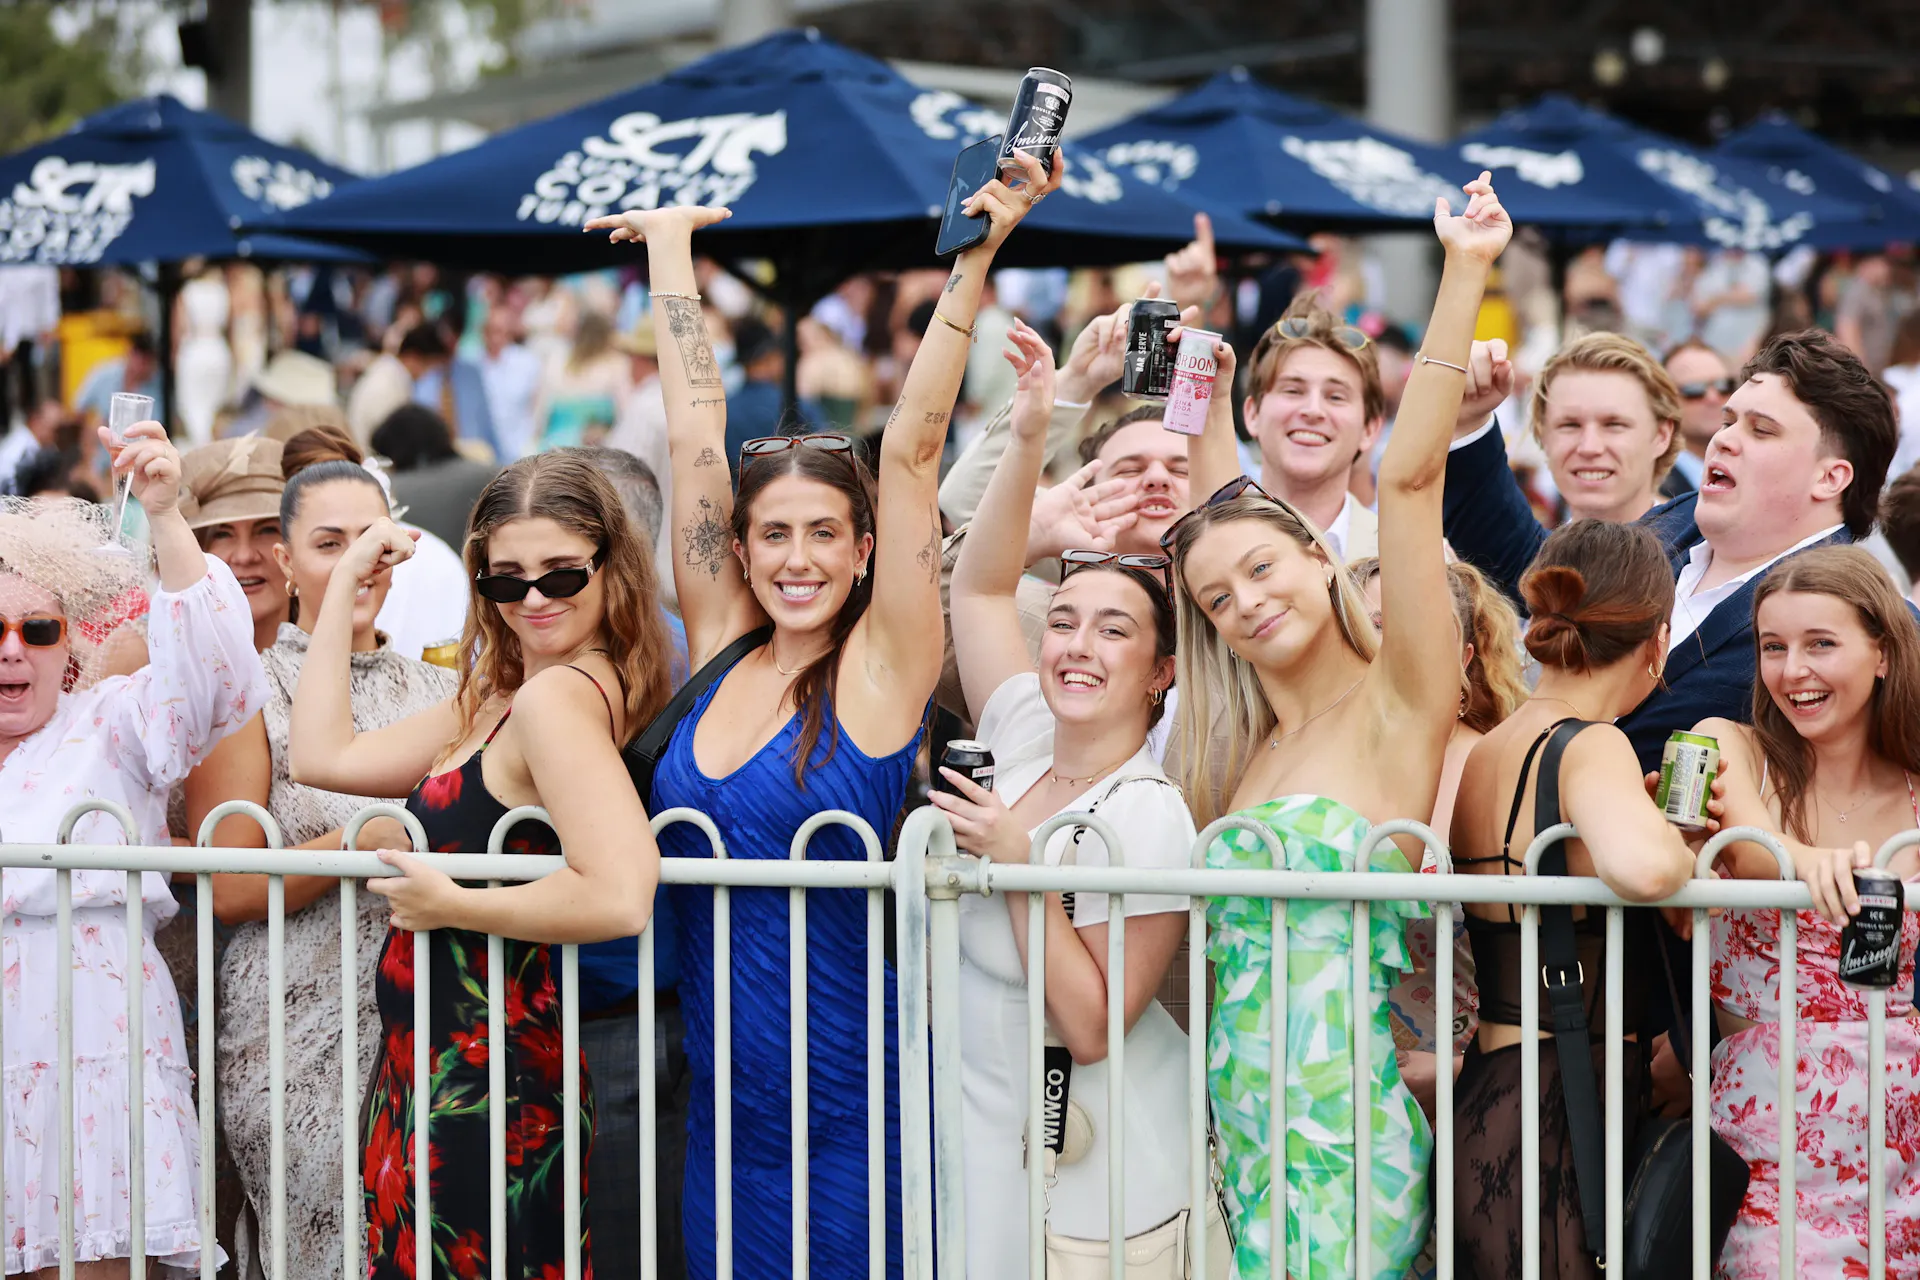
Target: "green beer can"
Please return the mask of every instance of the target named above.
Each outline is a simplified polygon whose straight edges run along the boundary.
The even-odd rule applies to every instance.
[[[1716,738],[1677,730],[1669,738],[1664,748],[1656,801],[1670,823],[1685,829],[1702,829],[1708,825],[1708,805],[1712,783],[1717,773],[1720,755]]]

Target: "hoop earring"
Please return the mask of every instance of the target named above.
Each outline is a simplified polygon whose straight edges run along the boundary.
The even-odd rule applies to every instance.
[[[1460,697],[1458,709],[1456,715],[1456,720],[1463,720],[1465,713],[1468,708],[1469,699],[1467,694],[1463,692]]]
[[[863,566],[854,572],[854,583],[858,585],[865,581],[867,569]]]
[[[1650,660],[1648,667],[1648,676],[1658,681],[1661,677],[1661,673],[1656,664]]]
[[[285,592],[289,599],[297,598],[297,587],[290,577],[285,580],[284,585]]]
[[[1158,688],[1150,689],[1149,696],[1150,705],[1159,706],[1163,702],[1165,694],[1165,690]]]
[[[750,585],[750,569],[744,566],[743,567],[742,574],[744,582]]]

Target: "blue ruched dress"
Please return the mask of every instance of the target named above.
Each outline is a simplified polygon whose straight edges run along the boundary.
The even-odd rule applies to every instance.
[[[792,1275],[792,1217],[788,890],[731,890],[732,1195],[734,1276],[741,1280],[785,1280]],[[811,1275],[840,1277],[869,1275],[865,891],[813,890],[807,903]],[[829,760],[830,730],[814,750],[803,790],[795,785],[793,762],[800,726],[797,716],[741,768],[718,780],[703,773],[693,755],[694,732],[720,682],[715,682],[681,722],[656,769],[652,812],[688,805],[712,816],[733,859],[787,860],[792,838],[807,817],[838,808],[860,815],[886,841],[901,809],[920,738],[884,758],[868,757],[842,732]],[[696,1280],[716,1275],[716,1149],[714,1095],[714,913],[711,887],[666,886],[680,931],[680,997],[692,1083],[683,1207],[688,1274]],[[895,976],[890,964],[885,973],[886,1231],[889,1276],[902,1274],[899,1167],[899,1121]],[[866,851],[850,830],[829,827],[812,838],[809,859],[863,860]],[[663,857],[710,857],[708,839],[690,824],[676,824],[661,834]]]

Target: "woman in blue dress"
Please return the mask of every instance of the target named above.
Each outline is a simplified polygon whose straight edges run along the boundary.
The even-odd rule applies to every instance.
[[[619,214],[587,224],[647,244],[673,473],[674,572],[695,670],[749,632],[772,623],[771,640],[739,660],[681,722],[656,772],[651,812],[691,805],[715,819],[731,859],[785,859],[800,824],[824,809],[853,811],[886,838],[901,808],[942,662],[938,467],[987,270],[1006,235],[1058,182],[1029,158],[1022,188],[991,181],[968,204],[991,223],[985,241],[959,255],[880,444],[877,482],[844,436],[769,437],[743,446],[737,498],[725,456],[725,399],[700,307],[692,260],[692,233],[727,216],[725,209],[675,208]],[[793,1275],[787,891],[737,889],[731,897],[732,1274],[744,1280]],[[869,1275],[865,892],[812,890],[808,897],[810,1271],[817,1276]],[[699,1280],[717,1274],[713,891],[691,887],[672,891],[683,957],[680,991],[692,1085],[683,1215],[689,1274]],[[886,978],[886,1273],[901,1274],[896,1018],[891,971]],[[862,845],[841,827],[812,839],[809,858],[864,859]],[[705,836],[680,825],[661,835],[665,855],[709,857]]]

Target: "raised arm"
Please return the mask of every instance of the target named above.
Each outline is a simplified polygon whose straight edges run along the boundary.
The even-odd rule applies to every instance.
[[[959,254],[883,434],[879,455],[872,599],[855,635],[863,634],[863,662],[849,665],[840,678],[845,689],[849,674],[858,669],[869,694],[894,704],[905,698],[917,706],[938,684],[942,646],[929,643],[928,620],[938,617],[942,530],[937,502],[939,462],[970,348],[978,302],[995,253],[1028,211],[1058,185],[1063,162],[1056,152],[1055,173],[1046,176],[1033,158],[1016,151],[1027,174],[1026,184],[1014,191],[995,178],[968,200],[967,211],[988,217],[991,229],[983,243]]]
[[[415,536],[384,517],[356,539],[333,567],[294,694],[289,737],[288,772],[295,783],[347,794],[398,798],[407,796],[428,772],[461,727],[451,699],[379,730],[356,732],[351,714],[350,669],[354,599],[360,587],[412,555]]]
[[[1512,225],[1484,174],[1466,187],[1470,199],[1463,214],[1451,217],[1446,201],[1436,200],[1435,230],[1446,251],[1441,282],[1423,343],[1422,358],[1410,375],[1378,477],[1382,613],[1389,618],[1415,620],[1413,625],[1388,627],[1368,683],[1390,718],[1403,708],[1423,717],[1452,706],[1458,697],[1459,663],[1451,647],[1432,643],[1432,637],[1449,629],[1453,613],[1443,551],[1442,490],[1448,447],[1460,407],[1472,337],[1489,270],[1510,239]]]
[[[1466,365],[1469,371],[1447,459],[1442,527],[1454,552],[1487,575],[1526,617],[1526,608],[1516,585],[1547,536],[1511,469],[1494,411],[1512,392],[1515,374],[1504,340],[1474,341]]]
[[[1242,473],[1233,424],[1231,397],[1237,370],[1236,356],[1229,344],[1219,341],[1215,345],[1217,372],[1203,433],[1189,440],[1189,492],[1196,507]],[[1176,343],[1184,333],[1185,323],[1168,339]]]
[[[670,523],[675,587],[687,633],[690,662],[696,670],[733,639],[765,623],[765,616],[744,581],[732,551],[733,488],[725,438],[726,401],[720,368],[709,341],[694,271],[691,240],[695,231],[731,216],[726,209],[689,206],[611,214],[587,223],[585,230],[607,229],[613,242],[646,242],[659,366],[667,420],[672,474]]]
[[[954,569],[950,594],[950,626],[969,718],[977,722],[994,691],[1009,678],[1033,667],[1018,617],[1015,596],[1026,563],[1026,544],[1015,532],[1028,529],[1044,455],[1049,413],[1055,383],[1051,352],[1035,332],[1017,319],[1009,337],[1015,349],[1005,353],[1019,374],[1010,420],[1007,446],[983,494],[977,511],[978,533],[965,539]]]

